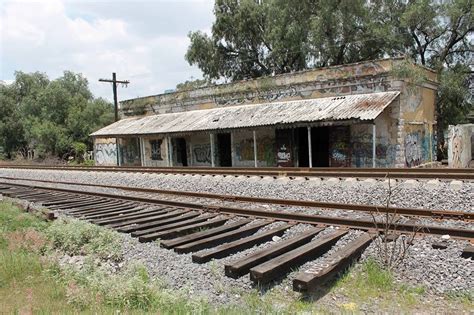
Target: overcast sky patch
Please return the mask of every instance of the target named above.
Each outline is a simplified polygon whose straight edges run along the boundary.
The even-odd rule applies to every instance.
[[[119,88],[119,100],[162,93],[166,90],[174,88],[176,84],[190,79],[203,77],[200,70],[189,65],[184,58],[189,42],[187,35],[191,31],[201,30],[209,32],[213,19],[213,0],[159,1],[106,0],[102,1],[52,0],[36,1],[14,0],[0,0],[0,80],[7,82],[13,79],[15,71],[32,72],[39,71],[45,73],[52,79],[62,75],[63,71],[68,70],[81,73],[89,80],[90,87],[95,96],[112,99],[110,84],[98,83],[98,78],[110,78],[112,72],[117,72],[118,79],[129,79],[131,83],[128,88]]]

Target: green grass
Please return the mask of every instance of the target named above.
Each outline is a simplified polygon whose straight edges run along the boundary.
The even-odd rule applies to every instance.
[[[353,268],[340,279],[326,296],[317,302],[305,300],[289,289],[288,293],[276,287],[261,295],[257,289],[240,291],[236,288],[223,287],[219,280],[222,274],[215,263],[211,262],[210,273],[216,282],[217,289],[242,297],[242,302],[232,306],[212,305],[205,300],[188,298],[185,290],[173,290],[157,279],[149,276],[146,268],[140,265],[129,264],[119,273],[110,274],[97,260],[104,262],[116,260],[120,251],[120,237],[117,233],[78,220],[61,220],[49,223],[6,202],[0,202],[0,313],[12,314],[19,313],[58,314],[114,314],[118,312],[129,314],[261,314],[336,313],[359,312],[362,305],[376,303],[381,312],[398,313],[417,311],[430,312],[430,304],[423,303],[426,293],[424,287],[414,287],[396,283],[391,273],[384,270],[374,260],[369,260]],[[446,297],[448,313],[473,309],[473,291],[460,293],[455,291]],[[86,255],[85,263],[80,270],[67,266],[59,266],[53,256],[56,251],[63,253]],[[338,298],[336,307],[330,298],[335,294]],[[324,299],[331,300],[329,309]]]

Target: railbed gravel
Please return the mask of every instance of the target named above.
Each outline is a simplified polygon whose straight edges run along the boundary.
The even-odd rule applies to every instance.
[[[362,204],[382,204],[386,198],[388,190],[386,181],[381,180],[348,182],[344,180],[329,180],[325,179],[295,180],[238,176],[207,176],[89,172],[82,172],[0,169],[0,176],[5,176],[86,183],[165,189],[288,199],[299,199]],[[212,302],[220,304],[239,302],[241,294],[255,287],[247,275],[235,280],[224,276],[224,264],[243,257],[306,231],[311,225],[297,224],[286,231],[282,237],[253,247],[222,259],[214,260],[205,264],[193,264],[191,258],[192,254],[177,254],[173,251],[161,248],[157,242],[141,243],[127,234],[123,235],[124,253],[124,262],[141,261],[148,269],[151,274],[163,280],[175,289],[184,289],[192,296],[204,296]],[[433,241],[441,241],[439,236],[417,238],[403,264],[396,268],[395,276],[397,280],[425,286],[429,291],[444,292],[473,289],[474,285],[474,262],[470,259],[463,258],[459,255],[468,242],[455,240],[450,240],[448,249],[444,250],[433,249],[431,245]],[[429,185],[427,180],[421,180],[415,184],[399,181],[391,198],[391,206],[467,211],[474,212],[474,182],[468,182],[452,185],[450,181],[441,181],[435,185]],[[257,204],[256,208],[281,209],[315,214],[330,213],[352,217],[361,217],[360,213],[348,211],[345,212],[297,207],[282,207]],[[324,262],[327,256],[356,237],[361,232],[352,230],[338,241],[333,249],[320,258],[302,265],[298,270],[304,270]],[[291,280],[296,276],[297,270],[278,282],[274,288],[291,292]],[[130,193],[118,190],[82,186],[81,190],[99,192],[114,192],[125,195]],[[377,255],[373,242],[364,253],[362,259]],[[455,221],[442,221],[445,226],[458,227],[463,224]],[[260,229],[258,233],[283,224],[278,221]],[[331,231],[331,227],[318,234],[315,239]],[[39,185],[56,187],[61,185],[39,183]],[[427,224],[434,222],[427,218],[420,221]],[[176,197],[168,195],[167,200],[175,200]],[[227,204],[216,200],[216,204]],[[472,229],[472,223],[466,226]]]
[[[331,178],[320,180],[313,179],[291,180],[285,177],[275,179],[255,177],[248,178],[244,176],[213,176],[170,174],[125,173],[42,170],[0,169],[0,176],[29,178],[110,185],[116,185],[184,191],[213,193],[289,199],[312,200],[346,203],[382,205],[387,197],[388,191],[387,180],[362,180],[353,182]],[[398,180],[392,184],[392,191],[391,202],[393,206],[442,210],[453,210],[474,212],[474,183],[470,181],[462,182],[458,185],[451,185],[451,181],[440,181],[435,185],[431,185],[428,180],[410,181]]]

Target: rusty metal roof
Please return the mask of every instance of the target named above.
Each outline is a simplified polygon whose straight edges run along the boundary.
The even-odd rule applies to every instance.
[[[350,95],[303,100],[289,101],[215,108],[211,109],[189,111],[123,119],[90,134],[96,137],[134,135],[176,133],[243,128],[297,123],[346,120],[352,119],[365,120],[373,120],[398,96],[400,92],[382,92],[377,93]]]

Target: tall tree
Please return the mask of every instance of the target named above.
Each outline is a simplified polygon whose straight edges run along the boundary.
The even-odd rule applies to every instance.
[[[192,65],[198,65],[206,79],[224,79],[230,81],[301,70],[321,66],[329,66],[393,56],[408,55],[415,61],[436,70],[440,81],[437,105],[438,123],[438,139],[443,143],[443,131],[449,123],[460,123],[472,107],[472,100],[468,92],[469,75],[473,73],[472,64],[474,52],[473,42],[474,22],[473,0],[448,0],[444,1],[430,0],[301,0],[297,1],[273,0],[216,0],[214,8],[215,18],[211,36],[197,31],[189,34],[191,42],[185,58]]]
[[[89,89],[87,80],[81,75],[66,70],[62,77],[52,81],[48,79],[46,75],[38,72],[29,74],[21,72],[15,73],[15,81],[10,85],[0,85],[0,144],[7,158],[11,158],[17,151],[24,155],[29,150],[34,150],[41,156],[52,154],[60,157],[77,152],[77,148],[91,148],[92,144],[88,134],[103,126],[113,122],[113,109],[112,104],[102,99],[95,99]]]

